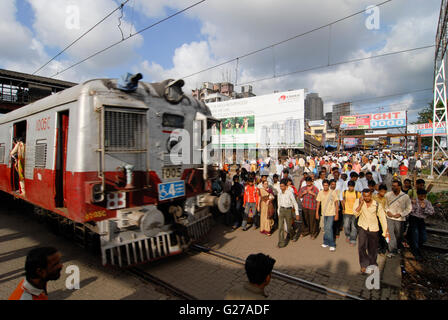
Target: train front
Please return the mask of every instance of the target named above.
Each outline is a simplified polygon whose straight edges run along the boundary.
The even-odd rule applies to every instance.
[[[219,161],[218,154],[212,151],[212,132],[219,137],[219,132],[211,129],[219,128],[220,122],[213,118],[209,109],[205,104],[191,97],[186,96],[182,91],[183,81],[168,80],[160,83],[149,83],[139,82],[141,75],[129,76],[116,84],[117,90],[125,93],[132,99],[142,100],[148,110],[135,110],[111,109],[105,110],[104,117],[105,132],[104,149],[110,151],[105,153],[103,161],[113,164],[121,174],[121,183],[110,190],[110,186],[104,186],[104,196],[109,210],[116,210],[116,217],[99,222],[103,264],[132,265],[180,253],[194,241],[199,239],[210,231],[212,224],[212,207],[225,214],[230,208],[230,198],[227,193],[219,197],[211,195],[211,180],[217,177],[216,165]],[[129,138],[137,148],[133,151],[113,150],[120,145],[128,143]]]

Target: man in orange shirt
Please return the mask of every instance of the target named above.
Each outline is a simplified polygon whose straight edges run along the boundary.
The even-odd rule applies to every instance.
[[[259,220],[257,220],[258,216],[257,215],[257,211],[259,211],[260,201],[259,192],[258,188],[254,184],[254,178],[252,177],[248,180],[248,184],[245,188],[243,208],[245,209],[244,213],[244,218],[242,224],[243,231],[247,231],[247,221],[249,217],[250,210],[252,210],[252,216],[255,223],[256,229],[259,227]]]
[[[61,256],[57,249],[50,247],[46,247],[42,248],[37,248],[30,251],[27,256],[25,266],[26,277],[19,284],[10,297],[9,300],[48,300],[47,286],[47,282],[50,281],[58,280],[62,269]]]

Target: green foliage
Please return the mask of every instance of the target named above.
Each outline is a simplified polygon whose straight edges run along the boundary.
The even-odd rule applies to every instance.
[[[434,109],[433,104],[434,104],[432,100],[425,108],[418,113],[418,117],[416,122],[413,122],[413,124],[424,123],[432,122],[433,120],[433,113]],[[439,100],[438,107],[442,107],[443,105],[444,104],[440,101]],[[440,111],[438,112],[438,116],[441,116],[443,113],[444,112]]]
[[[448,203],[448,191],[443,191],[441,192],[430,192],[427,196],[427,200],[434,204],[438,202],[443,203]]]

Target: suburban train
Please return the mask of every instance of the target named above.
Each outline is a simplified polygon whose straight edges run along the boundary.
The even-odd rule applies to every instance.
[[[211,181],[217,174],[217,169],[210,161],[210,143],[212,138],[209,129],[220,121],[212,117],[210,110],[204,103],[183,93],[184,80],[168,80],[158,83],[147,83],[142,81],[142,74],[128,74],[120,79],[101,79],[91,80],[45,98],[2,116],[0,120],[0,189],[33,205],[37,213],[42,216],[48,215],[72,229],[96,235],[100,241],[103,264],[125,266],[153,260],[180,253],[193,241],[205,235],[211,228],[212,208],[217,207],[222,213],[230,209],[230,198],[226,193],[219,197],[211,195]],[[23,172],[18,172],[18,158],[10,153],[21,140],[24,147]],[[183,161],[174,160],[181,153]]]

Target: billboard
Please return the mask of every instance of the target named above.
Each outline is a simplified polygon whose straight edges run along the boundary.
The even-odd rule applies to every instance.
[[[232,149],[259,148],[304,148],[304,98],[305,94],[304,89],[248,98],[206,104],[211,110],[213,117],[221,120],[221,145],[218,145],[219,136],[215,135],[212,136],[212,144],[213,148]]]
[[[343,143],[345,147],[354,147],[358,145],[359,143],[359,139],[357,138],[344,138]]]
[[[314,127],[325,126],[325,122],[327,121],[323,120],[316,120],[314,121],[309,121],[308,124],[310,127]]]
[[[350,116],[340,116],[340,128],[346,130],[371,129],[378,129],[397,128],[406,126],[406,111],[396,111],[398,112],[377,113],[373,114],[369,114]]]
[[[381,135],[379,134],[386,136],[388,134],[388,130],[379,130],[377,131],[365,132],[365,135]],[[379,140],[379,138],[377,137],[373,138],[365,138],[365,140]]]
[[[417,133],[421,135],[423,137],[427,137],[432,136],[433,132],[433,123],[426,123],[422,124],[408,125],[408,132],[411,133]],[[436,136],[445,136],[446,134],[446,124],[447,123],[443,122],[436,129]]]

